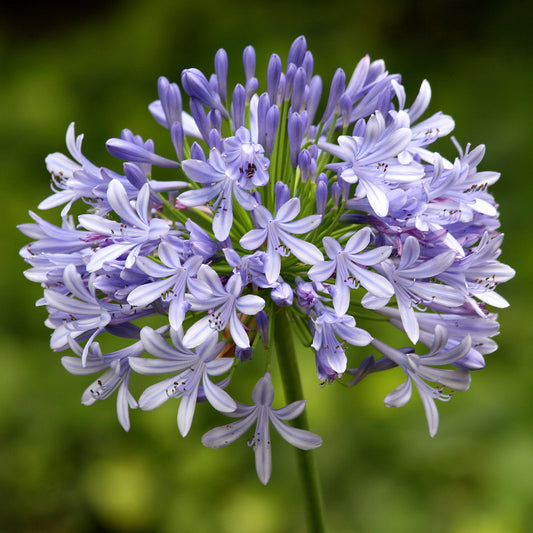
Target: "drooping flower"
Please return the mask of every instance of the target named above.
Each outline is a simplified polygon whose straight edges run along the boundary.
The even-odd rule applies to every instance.
[[[248,444],[254,448],[256,470],[260,481],[266,485],[270,479],[272,466],[271,456],[270,423],[287,442],[300,449],[305,450],[316,448],[322,444],[322,438],[309,431],[288,426],[284,422],[297,418],[305,409],[305,400],[294,402],[280,409],[274,409],[272,405],[274,398],[274,391],[269,371],[257,383],[252,392],[253,405],[238,404],[234,412],[225,413],[229,416],[243,419],[208,431],[202,438],[202,443],[206,446],[213,448],[220,448],[230,444],[242,436],[256,423],[254,437]]]
[[[158,359],[131,357],[130,366],[136,371],[142,374],[157,375],[164,373],[173,373],[174,375],[146,389],[139,399],[139,407],[144,410],[152,410],[171,398],[181,398],[180,406],[178,410],[177,424],[181,434],[186,437],[190,429],[200,389],[213,407],[222,412],[230,412],[236,409],[236,403],[223,389],[216,385],[209,379],[210,375],[216,376],[226,373],[233,364],[232,359],[216,359],[224,343],[218,343],[217,335],[212,335],[194,351],[187,348],[183,345],[182,331],[171,329],[171,336],[175,348],[166,343],[158,332],[147,326],[141,330],[141,340],[146,351]]]

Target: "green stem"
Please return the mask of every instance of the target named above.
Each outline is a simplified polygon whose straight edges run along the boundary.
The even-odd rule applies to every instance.
[[[286,398],[288,404],[303,399],[303,393],[291,328],[290,315],[282,309],[276,316],[273,326],[274,340]],[[305,451],[296,449],[297,459],[304,492],[309,533],[325,533],[325,527],[321,496],[315,459],[312,450]],[[309,425],[305,410],[293,426],[309,431]]]

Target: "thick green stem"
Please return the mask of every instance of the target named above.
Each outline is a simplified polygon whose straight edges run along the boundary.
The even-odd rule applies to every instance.
[[[290,403],[304,399],[298,366],[291,323],[289,314],[281,310],[276,316],[273,326],[273,333],[283,385],[287,402]],[[325,527],[322,503],[317,470],[313,450],[305,451],[296,449],[298,465],[305,495],[306,512],[309,533],[325,533]],[[309,425],[305,410],[294,423],[295,427],[302,429],[309,430]]]

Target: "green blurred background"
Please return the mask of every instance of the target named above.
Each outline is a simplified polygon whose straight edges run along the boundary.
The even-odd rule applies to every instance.
[[[64,134],[71,120],[85,136],[84,153],[104,166],[114,164],[105,151],[104,141],[126,127],[166,148],[167,138],[145,108],[156,96],[156,79],[162,74],[177,82],[181,69],[195,66],[210,74],[216,49],[225,47],[230,57],[230,78],[235,82],[242,79],[241,54],[247,44],[256,46],[259,77],[263,79],[269,53],[276,52],[285,60],[291,40],[304,33],[326,85],[339,65],[349,74],[363,53],[385,60],[389,71],[402,73],[410,103],[425,77],[433,87],[432,113],[440,109],[456,118],[455,135],[461,143],[486,144],[488,150],[480,170],[499,170],[503,178],[492,188],[500,205],[505,240],[502,260],[517,269],[517,277],[499,290],[513,305],[501,313],[500,351],[487,357],[487,369],[474,375],[471,390],[440,406],[441,424],[437,437],[430,439],[418,399],[398,411],[385,408],[381,400],[402,378],[397,374],[373,376],[356,389],[318,386],[311,363],[303,368],[311,427],[325,439],[317,453],[330,532],[520,533],[533,531],[533,452],[531,284],[532,264],[530,226],[533,60],[531,2],[507,0],[482,2],[449,0],[378,2],[290,2],[131,0],[127,1],[4,2],[0,19],[0,183],[6,227],[2,233],[1,275],[0,460],[0,530],[18,532],[205,532],[238,533],[303,532],[305,528],[293,451],[287,444],[275,438],[272,482],[265,488],[256,480],[252,454],[243,441],[219,451],[203,448],[199,436],[222,420],[201,405],[189,436],[183,440],[177,432],[175,402],[150,413],[132,412],[132,430],[126,434],[116,421],[114,398],[87,409],[80,404],[80,394],[91,380],[68,375],[60,364],[60,356],[49,351],[44,309],[33,306],[42,291],[21,276],[25,266],[17,252],[28,240],[14,229],[16,224],[29,221],[27,213],[49,194],[49,178],[43,162],[47,153],[64,150]],[[252,375],[235,396],[248,402]],[[443,144],[442,150],[452,153],[451,145]]]

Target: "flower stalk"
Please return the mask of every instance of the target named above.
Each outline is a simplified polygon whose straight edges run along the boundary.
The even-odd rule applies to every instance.
[[[304,398],[294,341],[294,337],[289,314],[282,310],[277,314],[273,327],[273,334],[281,377],[287,402],[295,402]],[[322,498],[317,467],[313,450],[307,450],[295,449],[303,492],[305,499],[305,507],[309,533],[326,533]],[[310,430],[306,410],[297,419],[293,421],[293,426],[305,430]]]

